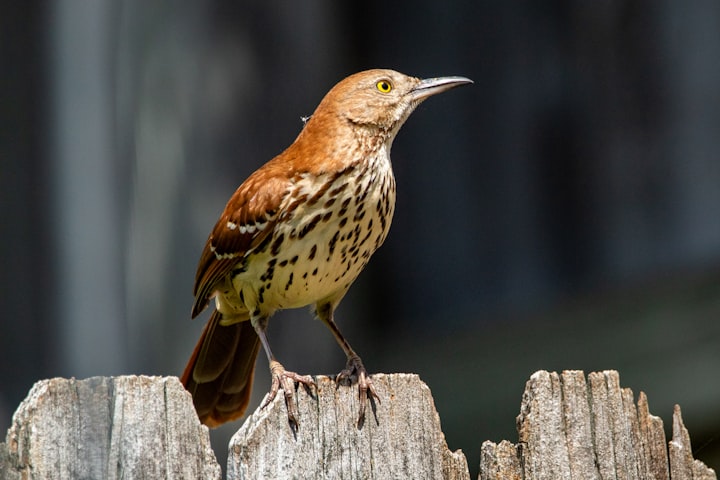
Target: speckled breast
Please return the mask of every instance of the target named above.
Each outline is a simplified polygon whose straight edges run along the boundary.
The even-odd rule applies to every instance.
[[[389,159],[381,158],[371,162],[365,162],[346,168],[341,175],[300,178],[287,199],[288,207],[278,223],[271,238],[260,252],[251,252],[246,272],[234,278],[233,284],[249,311],[259,310],[268,313],[278,309],[295,308],[334,298],[339,301],[387,236],[394,211],[396,188]]]

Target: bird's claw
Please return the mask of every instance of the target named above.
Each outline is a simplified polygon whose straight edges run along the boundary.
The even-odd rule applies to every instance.
[[[354,379],[357,379],[359,399],[359,410],[358,425],[360,426],[364,421],[367,403],[375,401],[380,402],[380,398],[369,375],[368,374],[359,356],[356,355],[349,358],[345,367],[336,377],[336,383],[352,383]]]
[[[270,366],[272,381],[271,389],[260,408],[263,409],[274,400],[280,388],[282,388],[287,409],[289,423],[295,429],[299,426],[297,405],[294,399],[295,383],[300,383],[307,387],[317,387],[312,377],[308,375],[300,375],[295,372],[287,371],[278,361],[272,361]]]

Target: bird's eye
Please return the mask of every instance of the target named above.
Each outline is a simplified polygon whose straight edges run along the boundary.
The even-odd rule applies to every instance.
[[[393,89],[392,85],[389,81],[385,80],[382,80],[376,83],[376,89],[382,93],[388,93]]]

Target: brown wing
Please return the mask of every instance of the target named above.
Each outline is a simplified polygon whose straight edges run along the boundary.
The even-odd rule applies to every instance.
[[[192,318],[196,317],[206,306],[225,277],[237,268],[242,268],[248,253],[270,238],[276,222],[283,199],[288,193],[289,179],[275,168],[272,163],[268,163],[249,177],[232,196],[207,241],[199,262],[193,291],[195,298],[192,310]]]

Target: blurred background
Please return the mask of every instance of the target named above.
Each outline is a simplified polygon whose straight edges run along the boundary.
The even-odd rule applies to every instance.
[[[476,83],[428,100],[412,116],[394,143],[393,160],[398,186],[397,207],[391,235],[342,303],[335,318],[371,372],[416,372],[431,387],[451,450],[462,447],[476,476],[481,441],[518,440],[514,425],[526,379],[537,369],[619,370],[622,385],[648,394],[650,410],[670,427],[673,404],[680,403],[697,458],[720,469],[720,5],[710,0],[684,2],[626,1],[393,2],[93,1],[3,2],[0,6],[0,309],[0,431],[4,432],[16,407],[36,380],[49,377],[135,374],[180,375],[207,317],[190,321],[191,291],[200,251],[225,202],[246,176],[290,144],[327,90],[346,75],[368,68],[389,67],[417,76],[465,75]],[[278,313],[269,326],[274,351],[287,367],[302,373],[337,374],[345,360],[330,334],[304,310]],[[211,433],[218,457],[224,465],[226,443],[240,421]],[[252,410],[269,387],[266,360],[260,357]]]

